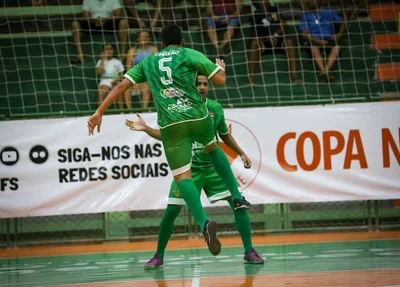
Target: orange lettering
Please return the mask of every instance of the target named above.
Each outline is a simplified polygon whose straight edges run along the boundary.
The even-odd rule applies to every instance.
[[[394,139],[389,129],[387,128],[383,128],[382,131],[382,143],[383,163],[383,167],[386,168],[390,168],[390,161],[389,146],[393,153],[400,167],[400,128],[398,129],[399,139],[399,148],[398,148]]]
[[[285,145],[288,140],[297,138],[296,137],[296,133],[292,132],[291,132],[284,134],[279,140],[277,144],[276,153],[278,162],[283,169],[287,171],[292,172],[297,171],[297,166],[295,165],[291,165],[286,161],[285,154]]]
[[[340,153],[344,148],[345,144],[345,140],[343,135],[338,131],[326,131],[324,132],[323,133],[323,139],[324,161],[324,169],[327,170],[331,170],[332,168],[332,156]],[[332,137],[336,138],[338,142],[336,147],[332,149],[331,142],[331,137]]]
[[[360,134],[359,130],[350,130],[349,133],[344,163],[344,169],[349,169],[351,168],[351,164],[353,160],[358,160],[360,163],[360,167],[363,168],[368,168],[368,166]],[[353,147],[355,143],[356,149],[356,153],[353,154]]]
[[[298,162],[301,168],[306,171],[310,171],[315,170],[318,166],[320,162],[321,158],[321,149],[320,144],[318,138],[316,134],[312,132],[303,132],[305,133],[301,134],[297,142],[296,147],[296,153]],[[313,156],[311,164],[307,164],[305,160],[304,151],[304,143],[307,138],[311,140],[313,147]]]

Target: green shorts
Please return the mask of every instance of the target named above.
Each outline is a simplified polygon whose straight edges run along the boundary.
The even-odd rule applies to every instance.
[[[192,152],[192,143],[195,142],[205,147],[215,141],[215,137],[212,119],[209,115],[206,118],[197,120],[189,121],[173,125],[160,130],[166,158],[173,175],[177,175],[187,171],[191,168]]]
[[[228,199],[231,195],[230,191],[216,171],[212,168],[199,171],[192,171],[192,180],[199,192],[200,197],[201,190],[204,189],[206,195],[211,203],[214,203],[220,200],[224,200]],[[171,185],[168,202],[168,204],[175,205],[184,205],[186,204],[175,181],[173,181]]]

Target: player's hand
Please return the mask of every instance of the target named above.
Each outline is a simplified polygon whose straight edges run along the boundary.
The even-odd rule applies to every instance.
[[[221,67],[225,70],[225,64],[223,59],[216,58],[215,61],[215,63]]]
[[[100,133],[100,129],[102,121],[102,116],[100,113],[96,112],[90,117],[87,123],[89,133],[89,137],[90,135],[94,135],[94,131],[97,126],[97,132]]]
[[[131,129],[131,130],[138,131],[145,131],[147,127],[147,126],[145,122],[139,114],[136,114],[138,118],[138,120],[136,121],[132,121],[127,119],[125,123],[125,125]]]
[[[248,158],[246,154],[243,154],[241,157],[242,160],[244,164],[244,166],[246,169],[250,169],[251,167],[251,162],[250,158]]]

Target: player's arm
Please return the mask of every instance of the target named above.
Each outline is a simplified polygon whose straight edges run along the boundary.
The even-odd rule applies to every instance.
[[[245,169],[246,168],[251,168],[251,161],[245,153],[240,147],[229,131],[227,127],[222,107],[221,106],[221,110],[217,112],[219,117],[217,128],[217,131],[220,137],[225,144],[237,154],[240,156],[244,164]]]
[[[138,120],[136,121],[126,119],[125,125],[134,131],[142,131],[149,135],[149,136],[153,138],[161,141],[161,134],[159,129],[155,129],[148,126],[139,114],[136,114],[138,118]]]
[[[247,168],[251,168],[251,161],[245,153],[240,147],[236,141],[230,133],[229,132],[226,134],[219,134],[219,135],[222,140],[226,145],[240,156],[244,164],[244,167]]]
[[[209,60],[205,55],[197,51],[191,49],[187,49],[191,61],[196,70],[204,75],[216,85],[224,85],[226,80],[225,65],[224,61],[220,59],[216,59],[214,63]]]

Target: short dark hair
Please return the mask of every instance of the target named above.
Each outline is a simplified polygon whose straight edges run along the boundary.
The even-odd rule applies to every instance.
[[[174,24],[169,24],[165,26],[164,26],[161,32],[161,39],[165,46],[174,45],[180,45],[183,39],[182,36],[182,32],[180,27]]]
[[[202,73],[199,73],[198,71],[197,76],[206,76]]]

